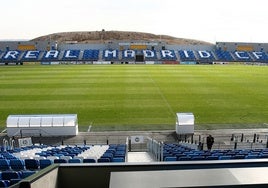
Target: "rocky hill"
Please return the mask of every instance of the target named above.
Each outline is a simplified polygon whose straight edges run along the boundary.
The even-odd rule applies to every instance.
[[[31,40],[34,41],[38,41],[49,40],[58,41],[60,44],[61,42],[74,41],[80,43],[107,43],[114,40],[118,40],[122,41],[126,40],[141,41],[148,41],[152,42],[157,41],[162,41],[168,43],[166,44],[188,45],[212,45],[212,44],[204,41],[194,40],[193,39],[177,38],[171,36],[163,35],[157,35],[149,33],[136,32],[116,31],[107,31],[104,30],[100,31],[95,31],[73,32],[68,32],[56,33],[43,36],[33,39]]]

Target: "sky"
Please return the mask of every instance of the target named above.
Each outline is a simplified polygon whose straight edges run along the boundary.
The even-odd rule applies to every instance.
[[[185,0],[48,0],[44,1],[36,0],[0,0],[0,25],[0,40],[32,39],[44,35],[61,32],[82,31],[100,31],[103,29],[107,31],[133,31],[150,33],[162,35],[168,35],[180,38],[184,38],[195,39],[214,43],[217,42],[249,42],[268,43],[268,0],[262,0]]]

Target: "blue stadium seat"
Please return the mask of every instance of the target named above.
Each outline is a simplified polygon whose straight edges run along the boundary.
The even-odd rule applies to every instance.
[[[194,153],[193,154],[189,154],[186,156],[192,157],[190,158],[197,157],[199,156],[199,154]]]
[[[106,49],[108,50],[103,50],[103,59],[106,61],[118,60],[118,54],[119,54],[118,50],[110,50]]]
[[[179,154],[175,154],[177,158],[178,161],[180,157],[186,157],[187,155],[183,153]]]
[[[235,155],[231,158],[234,159],[245,159],[245,155]]]
[[[163,153],[163,158],[169,157],[173,157],[173,154],[169,153]]]
[[[107,152],[109,153],[105,153],[100,157],[103,158],[109,158],[111,162],[113,158],[113,153],[111,153]]]
[[[94,50],[88,49],[90,50],[84,50],[82,59],[86,61],[86,60],[91,61],[97,61],[99,58],[99,50]]]
[[[2,155],[5,159],[9,160],[13,159],[17,159],[17,157],[16,157],[11,153],[7,152],[3,152]]]
[[[118,144],[117,147],[117,151],[122,151],[122,150],[126,151],[127,145],[125,144]]]
[[[245,159],[255,159],[259,158],[259,155],[249,155],[245,156]]]
[[[192,157],[192,160],[203,160],[207,159],[203,156],[196,156]]]
[[[40,166],[39,160],[35,159],[25,159],[25,165],[26,169],[31,170],[38,170]]]
[[[134,50],[124,50],[122,53],[122,59],[125,60],[131,61],[132,59],[132,61],[135,60],[136,55],[136,51]]]
[[[268,154],[261,154],[260,153],[259,158],[268,158]]]
[[[111,161],[110,158],[100,158],[96,161],[99,163],[106,163]]]
[[[25,165],[23,160],[17,159],[11,159],[10,161],[10,165],[11,169],[16,170],[14,171],[25,170]]]
[[[37,61],[39,57],[40,53],[40,51],[36,51],[38,50],[34,51],[25,51],[22,58],[21,59],[21,60],[26,61]]]
[[[197,60],[195,56],[193,51],[189,50],[179,50],[178,53],[179,51],[180,60],[183,61],[196,61]]]
[[[223,153],[219,152],[217,153],[213,153],[212,156],[219,156],[217,157],[222,156],[226,154]]]
[[[122,157],[114,157],[112,160],[112,162],[125,162],[125,159]]]
[[[229,62],[234,61],[234,59],[229,51],[217,50],[215,52],[216,55],[218,60],[221,61],[225,61]]]
[[[154,50],[143,50],[144,60],[147,61],[152,61],[157,60],[157,58],[156,51]]]
[[[115,152],[116,154],[116,149],[108,149],[104,152],[107,153],[111,153],[113,155]]]
[[[10,168],[10,164],[9,160],[5,159],[0,159],[0,169],[1,171],[10,170],[11,166]]]
[[[63,55],[62,60],[78,60],[79,59],[80,51],[80,50],[65,50]]]
[[[6,51],[2,56],[1,60],[4,61],[17,61],[21,54],[21,51],[15,50],[13,51]]]
[[[207,156],[206,159],[209,160],[218,160],[220,158],[217,156]]]
[[[36,173],[38,171],[24,170],[19,172],[21,172],[21,175],[22,179],[26,178]]]
[[[181,157],[177,159],[180,161],[190,161],[191,159],[191,157],[185,156],[186,157]]]
[[[67,163],[69,162],[65,159],[54,159],[54,164],[63,163]]]
[[[208,152],[204,153],[201,153],[200,156],[208,157],[213,155],[211,154],[213,153]]]
[[[11,186],[21,181],[21,179],[11,179],[10,182],[10,186]]]
[[[6,180],[17,179],[21,179],[20,173],[16,171],[3,171],[2,174],[2,180]]]
[[[215,59],[215,58],[212,52],[210,51],[197,51],[197,55],[199,60],[210,61],[216,60]]]
[[[165,156],[164,161],[176,161],[177,159],[177,157],[166,157]]]
[[[177,60],[177,58],[174,50],[162,50],[160,51],[161,57],[161,59],[164,60],[173,61]]]
[[[187,155],[194,154],[194,151],[187,151],[183,153]]]
[[[10,186],[10,182],[7,180],[0,180],[0,188],[10,187],[8,186]]]
[[[49,159],[41,159],[39,160],[40,164],[40,169],[43,169],[53,164],[53,161]]]
[[[233,54],[236,59],[236,60],[241,61],[252,61],[252,59],[249,54],[248,52],[244,51],[236,51],[234,52],[233,53]]]
[[[122,157],[126,155],[126,154],[125,150],[121,150],[117,149],[118,150],[114,153],[114,157]]]
[[[49,51],[45,51],[41,59],[45,61],[52,61],[59,60],[60,54],[62,52],[55,50],[51,50]]]
[[[83,163],[96,163],[96,160],[92,158],[85,158],[84,160],[83,158]]]
[[[230,151],[228,152],[224,155],[229,155],[233,156],[237,154],[239,152],[235,151]]]
[[[265,52],[259,51],[255,51],[253,52],[249,52],[255,61],[262,62],[267,62],[268,61],[268,57]]]
[[[219,160],[229,160],[233,157],[230,155],[226,155],[222,156],[219,156]]]
[[[82,162],[81,159],[77,158],[71,158],[73,159],[69,159],[68,162],[69,163],[81,163]]]

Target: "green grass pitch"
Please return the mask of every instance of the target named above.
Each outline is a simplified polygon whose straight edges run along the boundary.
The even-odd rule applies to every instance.
[[[247,128],[268,127],[268,80],[268,66],[254,66],[232,65],[225,66],[201,65],[101,65],[80,65],[40,66],[0,66],[0,128],[4,129],[7,116],[11,114],[67,114],[71,113],[78,114],[79,127],[81,131],[87,130],[88,126],[92,124],[92,130],[152,130],[175,129],[175,112],[194,112],[196,129],[237,128]]]

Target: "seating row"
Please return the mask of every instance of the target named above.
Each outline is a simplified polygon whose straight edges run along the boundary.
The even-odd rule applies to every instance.
[[[18,170],[33,169],[35,170],[45,168],[45,167],[54,163],[76,163],[99,162],[125,162],[126,154],[126,145],[102,145],[80,146],[54,146],[40,147],[40,146],[15,149],[11,151],[4,151],[0,153],[0,170],[4,171],[7,170]],[[11,152],[16,151],[15,154]]]
[[[213,151],[206,150],[202,150],[190,149],[189,147],[183,146],[180,144],[166,144],[164,145],[163,154],[163,160],[166,161],[181,161],[202,160],[218,160],[239,159],[253,159],[268,158],[268,149],[255,149],[233,150],[211,150]]]
[[[36,171],[24,170],[22,171],[6,171],[0,172],[0,186],[1,188],[4,187],[8,187],[17,183],[23,179],[28,177],[36,173]]]
[[[24,159],[26,160],[18,159],[13,159],[9,160],[5,159],[0,159],[0,170],[3,171],[7,171],[11,170],[15,171],[26,170],[39,170],[45,168],[50,165],[60,163],[89,163],[116,162],[125,162],[125,158],[124,156],[120,157],[114,157],[110,155],[112,154],[107,154],[97,159],[95,158],[79,158],[79,157],[67,159],[65,158],[57,158],[53,160],[49,159],[39,159],[41,160],[35,159]]]

